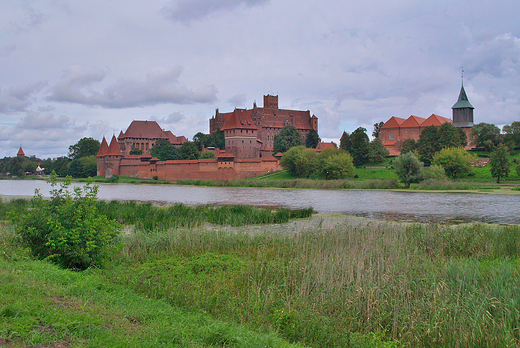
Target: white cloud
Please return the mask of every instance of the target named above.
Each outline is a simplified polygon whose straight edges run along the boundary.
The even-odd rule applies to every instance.
[[[194,90],[188,88],[179,82],[179,78],[182,72],[182,67],[168,68],[156,68],[147,73],[144,81],[133,80],[123,78],[105,88],[102,93],[95,90],[93,85],[104,80],[107,73],[100,69],[85,71],[82,67],[74,66],[65,71],[60,81],[51,89],[52,93],[48,100],[60,102],[76,103],[91,106],[98,106],[106,108],[118,108],[139,107],[164,103],[182,104],[203,103],[208,103],[216,100],[216,86],[210,85]]]
[[[23,111],[31,105],[31,97],[36,93],[42,90],[47,84],[47,82],[41,81],[29,85],[13,87],[4,90],[0,89],[0,113],[7,113],[19,111]]]

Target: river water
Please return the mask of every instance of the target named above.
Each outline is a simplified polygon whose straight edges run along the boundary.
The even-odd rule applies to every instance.
[[[319,213],[334,213],[380,219],[399,221],[434,222],[451,223],[478,222],[497,224],[520,224],[520,195],[508,195],[461,193],[443,193],[397,192],[385,190],[317,190],[203,187],[159,185],[101,184],[98,197],[105,200],[126,200],[147,201],[164,204],[184,203],[189,205],[204,204],[235,204],[295,208],[312,208]],[[32,196],[37,188],[45,196],[49,196],[50,185],[44,181],[34,180],[0,180],[0,195],[17,195]],[[82,184],[72,184],[77,187]]]

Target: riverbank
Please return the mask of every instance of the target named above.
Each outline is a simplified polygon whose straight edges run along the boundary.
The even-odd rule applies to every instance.
[[[104,269],[91,269],[83,273],[63,271],[42,261],[31,261],[15,242],[9,224],[0,224],[0,292],[0,313],[0,337],[5,340],[30,345],[61,343],[73,346],[108,345],[119,340],[133,346],[167,345],[251,347],[258,346],[282,347],[293,341],[308,347],[395,347],[399,346],[518,347],[520,342],[516,303],[520,303],[520,228],[476,224],[456,225],[398,223],[328,214],[277,224],[235,226],[205,223],[198,227],[150,229],[135,225],[127,226],[121,240],[123,247]]]

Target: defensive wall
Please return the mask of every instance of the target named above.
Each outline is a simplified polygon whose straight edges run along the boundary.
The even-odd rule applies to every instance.
[[[262,159],[236,159],[230,158],[223,160],[221,159],[179,160],[160,161],[150,156],[142,155],[144,156],[108,156],[98,157],[98,174],[107,177],[115,175],[146,179],[150,179],[156,176],[161,180],[184,180],[188,179],[199,180],[230,179],[239,179],[253,177],[282,169],[276,158]]]

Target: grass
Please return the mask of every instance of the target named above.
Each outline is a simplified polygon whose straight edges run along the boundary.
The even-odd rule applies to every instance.
[[[520,226],[461,225],[455,226],[386,223],[358,220],[328,227],[326,217],[314,216],[312,222],[321,219],[319,224],[307,224],[301,219],[298,233],[283,233],[283,225],[249,228],[250,220],[236,218],[232,223],[210,219],[216,207],[175,207],[168,215],[184,215],[190,218],[165,221],[163,226],[143,224],[137,227],[141,220],[155,220],[144,211],[168,212],[167,208],[129,203],[108,203],[102,210],[125,219],[127,227],[120,240],[124,247],[104,269],[91,269],[81,273],[62,270],[43,261],[32,261],[18,244],[13,228],[7,220],[0,224],[0,338],[14,346],[153,346],[224,347],[287,346],[291,343],[314,347],[429,347],[436,346],[479,347],[520,347]],[[225,207],[221,216],[251,216],[255,210],[248,207]],[[5,211],[20,213],[27,207],[21,200],[0,206]],[[189,223],[194,210],[199,215],[207,214],[203,223]],[[225,224],[206,227],[208,221]]]

